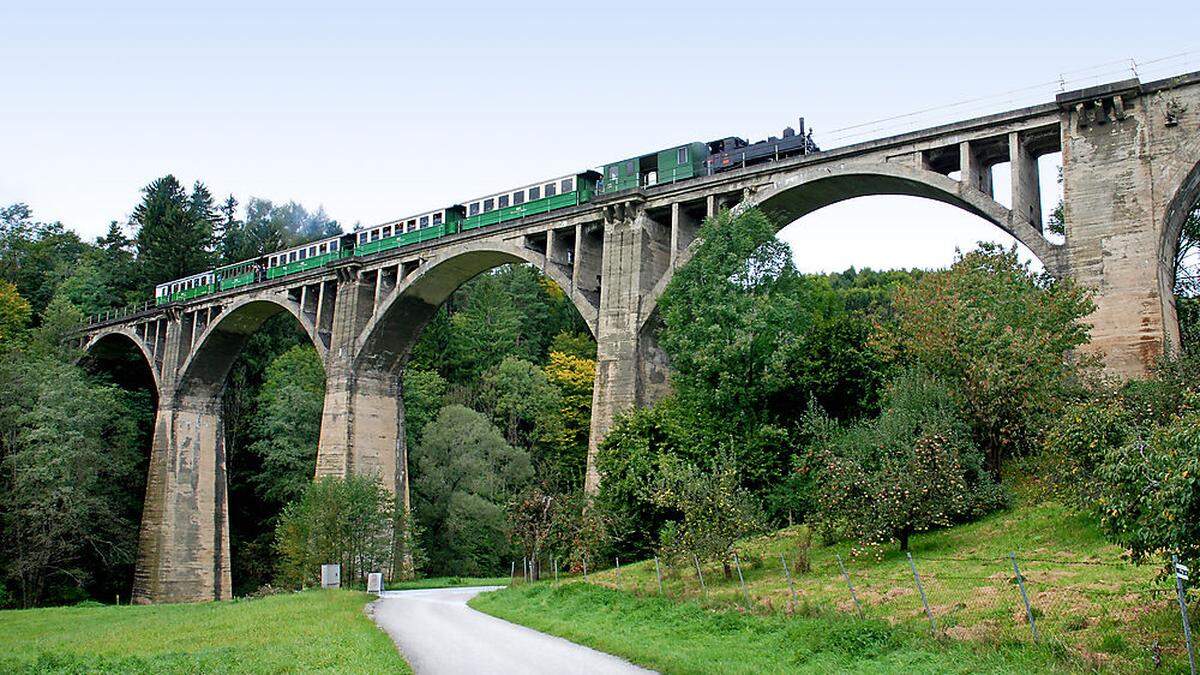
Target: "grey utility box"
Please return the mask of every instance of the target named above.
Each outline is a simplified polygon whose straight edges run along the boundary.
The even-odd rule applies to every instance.
[[[321,588],[340,588],[340,564],[323,564],[321,570]]]

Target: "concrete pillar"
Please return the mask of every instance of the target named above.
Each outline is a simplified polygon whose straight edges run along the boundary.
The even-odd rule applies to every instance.
[[[326,365],[326,388],[316,469],[316,477],[331,476],[366,475],[376,476],[390,489],[403,496],[407,491],[403,468],[403,419],[399,373],[354,364],[356,342],[373,313],[379,275],[363,281],[354,267],[340,270]]]
[[[231,587],[225,450],[220,389],[202,386],[182,397],[175,391],[176,368],[163,368],[161,373],[160,390],[143,512],[133,590],[134,602],[185,602],[230,599]],[[171,364],[180,360],[184,345],[182,318],[178,312],[165,324],[164,361]]]
[[[991,171],[991,167],[983,163],[978,153],[971,142],[964,141],[960,143],[960,180],[965,184],[975,188],[989,196],[994,196],[993,183]]]
[[[1171,289],[1163,280],[1172,278],[1171,263],[1158,254],[1162,246],[1165,203],[1176,193],[1183,170],[1172,171],[1172,165],[1193,166],[1196,157],[1179,163],[1182,137],[1156,122],[1153,105],[1142,96],[1127,118],[1104,125],[1080,123],[1076,116],[1091,114],[1068,95],[1060,95],[1067,264],[1076,282],[1093,290],[1094,313],[1086,320],[1092,325],[1091,342],[1085,349],[1103,356],[1107,371],[1120,378],[1145,377],[1165,346],[1173,349],[1178,343],[1178,333],[1173,323]]]
[[[668,387],[665,357],[648,331],[642,331],[641,301],[669,266],[669,230],[653,222],[635,202],[610,206],[604,228],[600,300],[597,330],[597,365],[594,389],[585,489],[593,494],[598,488],[600,478],[595,465],[596,450],[618,415],[634,407],[650,404],[665,393]]]
[[[1010,132],[1008,141],[1010,157],[1012,204],[1011,210],[1014,216],[1028,220],[1040,233],[1043,228],[1039,175],[1037,157],[1030,153],[1019,132]]]

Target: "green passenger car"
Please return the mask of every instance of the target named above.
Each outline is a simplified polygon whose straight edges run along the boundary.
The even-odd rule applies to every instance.
[[[175,302],[188,300],[214,292],[216,288],[216,279],[214,271],[207,271],[188,277],[158,285],[155,292],[155,302],[160,305]]]
[[[267,256],[267,264],[266,277],[270,280],[320,267],[328,263],[343,258],[343,253],[341,249],[340,236],[311,243]]]
[[[258,259],[252,259],[218,268],[215,271],[218,289],[223,291],[252,284],[257,281],[260,264]]]
[[[356,231],[354,255],[364,256],[430,240],[458,232],[462,219],[463,209],[459,205],[402,219],[371,228]]]
[[[495,194],[465,202],[466,214],[461,226],[464,231],[539,214],[584,203],[592,199],[599,174],[589,171],[542,182],[515,190]]]
[[[603,167],[603,178],[601,184],[601,192],[606,194],[639,187],[645,187],[684,180],[705,174],[705,161],[710,153],[708,145],[699,141],[667,149],[657,152],[608,164]]]

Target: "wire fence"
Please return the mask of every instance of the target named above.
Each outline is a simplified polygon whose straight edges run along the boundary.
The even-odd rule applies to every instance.
[[[833,556],[810,562],[807,552],[734,551],[725,562],[704,561],[695,555],[656,559],[632,566],[616,560],[573,567],[570,576],[642,596],[658,595],[738,612],[815,617],[842,614],[926,631],[938,637],[998,644],[1031,643],[1067,650],[1087,668],[1121,671],[1139,671],[1162,667],[1171,672],[1188,672],[1192,635],[1200,593],[1185,588],[1187,569],[1180,572],[1181,579],[1122,562],[1013,553],[1006,556],[969,556],[893,555],[881,560]],[[568,579],[567,567],[560,560],[513,562],[513,584]]]

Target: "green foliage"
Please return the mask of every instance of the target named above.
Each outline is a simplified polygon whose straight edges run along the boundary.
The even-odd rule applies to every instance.
[[[412,483],[414,515],[426,534],[422,544],[429,555],[429,565],[431,573],[475,575],[499,570],[507,558],[506,521],[503,506],[527,484],[534,474],[528,453],[511,446],[485,416],[460,405],[451,405],[443,408],[422,432],[420,443],[410,451],[410,462],[414,469]]]
[[[561,415],[562,401],[558,389],[550,383],[544,371],[532,363],[512,357],[507,357],[496,366],[488,370],[483,376],[478,396],[482,408],[502,431],[508,444],[531,449],[535,463],[539,462],[563,435]]]
[[[168,174],[151,182],[143,190],[143,199],[133,210],[130,224],[136,231],[138,270],[147,289],[157,284],[203,271],[212,266],[213,228],[219,218],[211,195],[202,183],[196,181],[190,194],[173,175]]]
[[[248,449],[261,458],[261,470],[254,478],[260,493],[266,502],[281,505],[297,499],[304,493],[314,474],[324,399],[325,375],[319,355],[311,345],[293,347],[271,361],[267,368],[262,386],[258,392],[257,440]]]
[[[1002,492],[983,470],[981,454],[973,444],[968,426],[950,388],[918,371],[905,372],[887,388],[880,417],[841,427],[817,410],[810,411],[805,427],[811,439],[801,469],[818,471],[818,522],[822,528],[857,541],[863,547],[880,546],[895,541],[906,551],[911,534],[974,518],[1003,504]]]
[[[140,485],[137,429],[125,394],[115,387],[94,385],[79,368],[48,355],[11,350],[0,361],[0,470],[0,557],[4,576],[24,607],[63,596],[70,589],[108,583],[102,575],[129,562],[135,552],[138,511],[128,507],[123,490],[127,484]]]
[[[407,445],[410,449],[418,445],[420,432],[434,419],[440,409],[444,406],[448,383],[438,372],[414,367],[405,368],[403,376],[403,399]]]
[[[646,488],[660,461],[661,456],[676,456],[696,460],[701,459],[692,454],[678,419],[674,402],[669,399],[652,407],[633,410],[620,417],[601,443],[596,458],[596,466],[601,478],[595,505],[608,521],[608,532],[618,553],[626,557],[646,557],[656,547],[658,534],[670,515],[649,498]]]
[[[368,573],[382,572],[391,577],[394,550],[393,525],[396,521],[395,501],[391,493],[374,477],[352,476],[346,478],[323,477],[308,485],[300,499],[290,503],[283,509],[276,531],[276,551],[279,557],[277,578],[280,584],[289,587],[302,587],[319,584],[321,564],[337,563],[341,565],[342,578],[346,583],[365,582]]]
[[[72,268],[88,248],[74,232],[66,230],[61,223],[45,223],[34,221],[28,205],[18,203],[0,209],[0,278],[15,285],[19,295],[29,302],[35,322],[55,294],[60,283],[69,275]]]
[[[741,486],[735,468],[727,458],[719,459],[708,471],[669,455],[660,456],[656,473],[647,487],[650,500],[662,509],[678,514],[678,518],[667,521],[659,533],[659,545],[664,554],[684,562],[694,555],[703,560],[716,560],[727,563],[737,540],[762,528],[761,506],[746,489]]]
[[[1069,398],[1078,381],[1079,359],[1071,360],[1064,356],[1088,342],[1089,326],[1082,321],[1094,309],[1087,292],[1071,282],[1033,274],[1026,263],[1019,262],[1015,248],[1008,250],[993,244],[981,244],[980,249],[961,255],[950,269],[924,275],[912,285],[899,287],[895,298],[896,320],[884,324],[880,340],[895,361],[918,364],[952,387],[970,421],[974,440],[986,454],[989,469],[998,477],[1003,458],[1027,452],[1040,444],[1041,431],[1057,415],[1059,402]]]
[[[776,225],[760,212],[752,210],[736,217],[726,212],[706,221],[699,234],[703,242],[690,262],[677,271],[658,305],[664,327],[657,339],[670,358],[680,427],[686,428],[687,444],[705,448],[713,455],[721,447],[732,448],[743,484],[756,491],[768,490],[787,479],[798,413],[814,398],[836,417],[854,417],[873,409],[883,364],[869,343],[870,326],[862,316],[847,314],[842,297],[825,277],[804,276],[796,272],[788,246],[774,238]],[[787,514],[779,512],[771,514],[778,519]]]
[[[560,421],[555,427],[558,436],[546,439],[555,449],[554,455],[543,461],[543,471],[549,470],[575,488],[582,486],[587,459],[596,364],[594,358],[588,358],[557,351],[551,351],[548,362],[544,369],[547,379],[558,391],[559,405],[558,416]]]
[[[556,334],[550,343],[549,350],[551,354],[558,353],[584,360],[596,361],[596,342],[588,333],[582,332],[569,333],[564,331]]]
[[[1173,421],[1154,429],[1145,440],[1136,440],[1106,451],[1096,475],[1099,480],[1098,509],[1101,513],[1101,525],[1113,541],[1129,549],[1134,560],[1139,562],[1154,558],[1168,558],[1173,552],[1190,566],[1200,562],[1200,413],[1189,411]]]
[[[29,322],[31,315],[31,309],[29,303],[19,294],[15,285],[8,281],[0,280],[0,346],[5,346],[20,338]]]
[[[246,204],[246,219],[242,222],[235,217],[236,201],[231,196],[222,208],[223,215],[219,225],[223,235],[220,239],[220,255],[224,263],[233,263],[261,256],[289,247],[341,234],[342,228],[337,221],[329,218],[321,207],[315,212],[310,212],[301,205],[292,201],[278,205],[268,200],[252,198]]]

